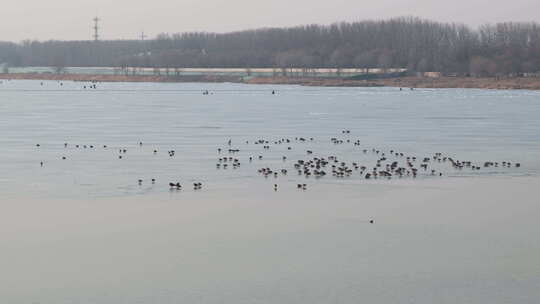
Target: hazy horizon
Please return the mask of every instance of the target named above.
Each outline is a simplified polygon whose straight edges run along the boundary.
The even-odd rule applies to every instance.
[[[40,1],[34,0],[21,0],[15,5],[6,5],[2,7],[3,15],[0,21],[0,40],[17,42],[25,39],[40,40],[86,40],[92,38],[92,18],[97,15],[101,18],[101,38],[105,40],[116,39],[138,39],[143,29],[148,38],[164,32],[172,33],[191,31],[226,32],[265,27],[282,27],[306,24],[326,24],[343,21],[355,21],[369,19],[383,19],[400,16],[414,16],[444,22],[456,22],[476,26],[481,24],[508,21],[538,21],[537,13],[540,8],[540,3],[536,0],[494,1],[478,0],[457,0],[452,3],[445,1],[413,0],[381,0],[376,3],[363,3],[351,0],[319,1],[298,0],[293,2],[281,0],[262,3],[245,0],[206,0],[202,1],[188,0],[181,1],[169,0],[158,0],[151,2],[120,0],[110,3],[105,0],[96,0],[92,2],[61,0]]]

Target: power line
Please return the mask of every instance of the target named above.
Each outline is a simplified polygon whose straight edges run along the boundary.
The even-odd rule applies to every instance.
[[[93,19],[94,23],[94,28],[93,26],[94,32],[94,36],[93,34],[94,41],[98,41],[99,39],[99,22],[100,20],[97,16]]]

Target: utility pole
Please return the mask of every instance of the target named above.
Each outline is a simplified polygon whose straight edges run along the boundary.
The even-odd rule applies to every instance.
[[[143,42],[145,39],[146,37],[147,39],[147,37],[144,32],[143,30],[140,37]]]
[[[96,16],[93,20],[94,22],[94,26],[93,28],[94,32],[94,36],[93,34],[94,41],[98,41],[99,39],[99,23],[100,19]]]

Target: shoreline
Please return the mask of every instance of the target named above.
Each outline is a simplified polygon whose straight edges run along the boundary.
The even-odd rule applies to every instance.
[[[515,90],[519,89],[524,90],[540,90],[540,78],[485,78],[463,77],[442,77],[438,78],[420,77],[411,77],[406,77],[369,80],[361,80],[308,78],[288,78],[284,77],[268,78],[253,78],[245,82],[252,84],[293,84],[307,86],[338,87],[389,87],[412,88],[463,88],[486,89]]]
[[[425,77],[407,77],[367,80],[352,80],[341,78],[320,78],[298,77],[254,77],[246,79],[240,76],[210,75],[182,75],[178,76],[156,75],[107,75],[85,74],[50,74],[28,73],[15,73],[13,74],[0,74],[0,79],[33,80],[55,80],[59,81],[102,82],[165,82],[169,83],[196,82],[221,83],[226,82],[252,84],[279,85],[294,85],[320,87],[391,87],[414,88],[466,88],[512,90],[540,90],[540,78],[504,78],[446,77],[433,78]]]

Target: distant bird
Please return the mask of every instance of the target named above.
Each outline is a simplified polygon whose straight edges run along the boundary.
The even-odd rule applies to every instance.
[[[179,190],[180,189],[182,188],[181,184],[179,182],[175,183],[174,182],[170,182],[169,185],[171,189],[175,188]]]

